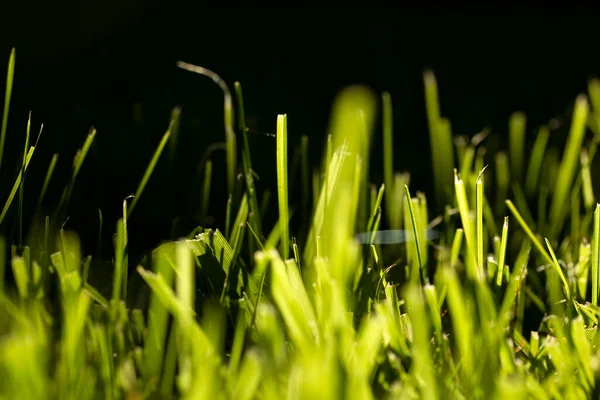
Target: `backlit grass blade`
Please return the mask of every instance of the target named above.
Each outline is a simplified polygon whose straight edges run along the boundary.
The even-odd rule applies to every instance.
[[[546,244],[551,255],[553,261],[552,265],[558,274],[563,284],[567,298],[568,299],[570,299],[571,295],[569,294],[571,293],[570,286],[566,279],[563,271],[562,270],[550,243],[547,238],[545,240]]]
[[[3,236],[0,236],[0,295],[4,295],[5,285],[6,264],[7,256],[7,251],[6,242]]]
[[[477,245],[477,259],[478,271],[481,277],[483,276],[484,266],[484,242],[483,210],[484,206],[483,183],[483,176],[484,168],[480,172],[476,182],[476,223]]]
[[[118,219],[115,240],[115,270],[114,274],[112,298],[115,303],[119,301],[122,297],[124,269],[125,243],[125,224],[123,219]]]
[[[278,115],[277,122],[277,149],[276,153],[277,161],[277,177],[278,197],[281,239],[281,245],[282,257],[286,260],[288,259],[290,247],[289,242],[288,187],[288,165],[287,142],[287,116],[285,115]]]
[[[600,204],[597,204],[594,214],[594,220],[592,240],[592,257],[591,268],[592,290],[592,305],[598,305],[598,296],[600,288]]]
[[[420,382],[419,387],[422,397],[428,399],[438,399],[438,394],[437,383],[435,377],[431,353],[430,352],[430,325],[425,307],[425,303],[421,286],[413,284],[409,288],[407,292],[407,298],[408,312],[413,330],[419,333],[413,336],[413,360],[414,364],[412,368],[413,372],[416,376],[416,380]]]
[[[389,93],[385,92],[382,96],[383,126],[383,162],[384,184],[388,189],[385,202],[386,208],[387,219],[391,229],[401,229],[397,224],[397,210],[399,209],[397,200],[394,196],[394,181],[393,158],[393,123],[392,100]]]
[[[406,199],[412,227],[414,237],[414,241],[417,262],[413,264],[418,268],[413,268],[411,272],[411,280],[414,282],[425,282],[422,275],[424,273],[423,266],[421,251],[421,245],[419,235],[419,231],[412,202],[410,193],[408,188],[405,184]]]
[[[424,80],[426,109],[430,136],[431,154],[433,165],[434,180],[436,191],[436,198],[440,207],[446,204],[444,199],[450,189],[449,185],[454,164],[454,157],[451,130],[449,122],[441,119],[437,82],[433,72],[426,69],[423,76]]]
[[[385,189],[385,183],[384,185],[383,183],[378,192],[375,202],[373,206],[372,212],[367,224],[367,232],[369,232],[373,231],[373,227],[375,220],[376,217],[380,211],[381,204],[383,197]]]
[[[528,166],[525,181],[525,191],[528,196],[532,197],[539,183],[540,173],[549,137],[549,130],[547,126],[542,126],[539,130],[535,140],[533,148],[530,154]]]
[[[499,252],[498,267],[496,281],[496,286],[501,286],[504,273],[505,261],[507,244],[508,232],[508,217],[505,216],[502,230],[502,234],[500,248]]]
[[[171,121],[169,128],[163,136],[151,159],[137,188],[133,199],[132,203],[129,208],[129,214],[131,215],[141,196],[151,176],[166,145],[169,139],[173,127],[174,121]]]
[[[232,246],[238,233],[241,225],[248,219],[249,210],[247,194],[245,193],[242,198],[239,209],[234,222],[233,225],[234,228],[230,235],[228,241]]]
[[[210,196],[211,185],[212,171],[212,162],[210,159],[206,161],[205,168],[205,174],[203,184],[202,200],[201,205],[200,217],[200,221],[203,225],[206,221],[207,213],[209,208]]]
[[[227,163],[227,185],[229,194],[233,195],[235,184],[235,177],[237,165],[237,152],[236,137],[233,126],[234,120],[234,114],[232,97],[228,87],[224,80],[219,75],[208,69],[181,61],[177,61],[177,66],[188,71],[193,72],[208,77],[220,87],[224,94],[224,122],[226,143]]]
[[[463,290],[453,269],[446,268],[444,271],[446,281],[448,286],[447,297],[450,315],[452,321],[455,334],[455,338],[460,354],[461,363],[464,376],[469,377],[473,372],[473,321],[470,315],[467,306],[468,299],[464,298],[467,292]]]
[[[562,227],[566,216],[566,210],[568,207],[568,196],[571,190],[576,167],[578,163],[581,145],[584,137],[589,108],[587,99],[584,95],[580,95],[576,100],[571,127],[561,162],[557,179],[554,185],[554,189],[552,203],[550,211],[550,237],[554,239]]]
[[[243,96],[241,84],[235,81],[234,85],[236,93],[238,109],[238,124],[242,133],[243,141],[242,164],[243,167],[249,204],[249,219],[260,238],[263,235],[258,202],[254,181],[254,177],[252,169],[251,156],[246,125]]]
[[[581,174],[582,186],[584,205],[587,210],[591,210],[595,203],[594,191],[593,190],[592,178],[590,168],[590,161],[586,151],[582,149],[580,158],[581,162]]]
[[[151,384],[152,382],[156,383],[159,379],[167,345],[168,311],[155,293],[151,294],[148,316],[148,330],[143,352],[144,358],[144,365],[143,374],[145,381]],[[168,243],[155,250],[152,255],[153,259],[154,273],[163,279],[167,287],[173,287],[174,270],[171,265],[174,259],[174,244]]]
[[[509,149],[511,173],[511,177],[513,181],[521,182],[524,169],[526,125],[526,115],[522,112],[516,112],[511,115],[509,125]]]
[[[499,213],[503,211],[504,207],[504,201],[506,200],[510,183],[510,175],[509,171],[508,158],[505,152],[498,152],[495,158],[496,186],[496,202],[495,207]]]
[[[545,249],[540,241],[526,223],[523,218],[519,212],[510,200],[506,200],[506,204],[509,209],[521,227],[525,232],[547,263],[552,264],[555,262],[553,260]]]
[[[37,208],[39,208],[43,201],[51,180],[58,160],[59,154],[55,153],[52,157],[48,167],[44,181],[37,204]]]
[[[6,88],[5,93],[3,114],[2,125],[0,133],[0,171],[2,165],[4,150],[6,135],[8,120],[10,104],[12,94],[12,90],[14,78],[15,64],[16,52],[13,47],[9,59],[6,83]]]
[[[0,225],[1,225],[13,201],[19,187],[22,182],[23,173],[26,171],[32,156],[36,148],[32,146],[27,154],[26,159],[25,168],[21,170],[17,177],[15,182],[2,211],[0,215]]]
[[[18,213],[18,235],[19,245],[23,245],[23,213],[24,191],[25,183],[26,179],[25,168],[27,160],[27,154],[29,147],[30,136],[31,128],[31,113],[30,111],[27,124],[25,141],[23,151],[23,157],[21,171],[22,181],[19,190]]]
[[[456,230],[452,243],[450,255],[450,266],[453,267],[457,264],[460,252],[462,245],[462,239],[464,235],[464,230],[460,228]]]
[[[455,189],[457,201],[464,232],[467,244],[467,254],[476,265],[476,234],[474,225],[471,217],[471,213],[468,202],[464,183],[455,170],[455,176],[454,180],[455,184]]]
[[[302,192],[301,196],[303,215],[303,220],[308,221],[309,217],[310,193],[310,175],[309,152],[309,140],[308,136],[304,135],[301,138],[301,182]]]
[[[89,132],[84,143],[74,156],[72,173],[67,185],[63,191],[62,195],[57,208],[54,220],[57,220],[60,213],[65,212],[70,200],[71,195],[78,175],[82,165],[96,136],[96,130],[92,127]]]

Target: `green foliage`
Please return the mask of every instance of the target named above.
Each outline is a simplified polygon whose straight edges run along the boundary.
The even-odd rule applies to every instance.
[[[543,126],[538,132],[527,163],[526,116],[520,112],[511,116],[508,152],[485,153],[485,134],[452,143],[450,122],[440,116],[437,84],[431,70],[424,75],[426,105],[434,158],[435,206],[431,209],[424,193],[409,194],[409,175],[393,170],[391,96],[383,93],[384,183],[368,181],[369,152],[377,113],[377,96],[365,87],[349,87],[335,101],[322,169],[312,174],[312,196],[309,189],[308,138],[301,138],[300,155],[302,193],[298,201],[288,196],[294,183],[288,180],[286,115],[277,117],[277,139],[272,149],[277,155],[278,221],[270,229],[262,218],[270,197],[266,189],[259,209],[259,187],[254,181],[240,85],[236,83],[238,125],[243,138],[241,194],[234,191],[237,162],[232,100],[225,83],[210,71],[181,62],[179,66],[211,77],[224,89],[228,196],[224,230],[197,228],[187,237],[160,245],[134,269],[144,283],[142,296],[134,294],[128,250],[128,218],[151,179],[160,156],[179,124],[180,110],[173,111],[171,121],[129,205],[126,198],[115,232],[112,288],[109,298],[87,282],[92,258],[84,256],[77,235],[60,228],[74,184],[95,135],[93,128],[74,160],[73,171],[54,218],[46,217],[43,228],[32,227],[26,246],[0,238],[0,399],[140,399],[145,398],[222,399],[286,398],[291,399],[466,398],[590,398],[598,394],[599,363],[600,205],[595,197],[592,163],[600,129],[600,83],[590,82],[590,107],[585,96],[577,97],[572,126],[562,159],[548,145],[549,128]],[[366,228],[372,239],[380,227],[405,228],[408,239],[404,245],[359,244],[354,235]],[[24,175],[34,152],[27,139],[18,174],[0,215],[0,225],[6,233],[6,217],[19,190],[22,204]],[[199,210],[203,220],[208,216],[213,170],[208,160]],[[299,229],[289,222],[298,202],[311,223]],[[49,189],[58,156],[53,155],[39,201]],[[433,226],[440,231],[439,243],[432,243],[427,233]],[[484,172],[488,159],[494,162],[486,176]],[[14,52],[8,70],[12,82]],[[585,142],[589,129],[595,135]]]

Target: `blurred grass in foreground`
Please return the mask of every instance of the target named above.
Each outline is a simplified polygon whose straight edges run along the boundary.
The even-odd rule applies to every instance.
[[[576,100],[570,133],[561,160],[547,147],[549,127],[540,127],[528,160],[525,156],[526,117],[522,112],[511,115],[509,153],[486,154],[484,135],[457,139],[453,148],[450,121],[441,116],[435,77],[431,71],[424,72],[427,113],[432,145],[435,207],[431,207],[423,193],[411,194],[409,173],[394,171],[391,95],[383,93],[384,185],[369,183],[369,153],[377,111],[377,95],[359,85],[342,91],[335,103],[322,171],[309,170],[307,137],[301,142],[302,210],[305,226],[294,234],[290,219],[295,210],[289,198],[287,115],[277,116],[277,139],[271,150],[277,154],[277,201],[280,220],[269,230],[261,217],[269,203],[269,192],[258,198],[245,124],[241,85],[236,83],[238,125],[233,124],[233,101],[225,83],[211,71],[180,62],[181,67],[210,77],[224,90],[228,196],[225,231],[197,228],[186,238],[160,245],[140,266],[129,265],[127,219],[141,198],[159,158],[179,125],[180,113],[177,109],[131,201],[125,198],[114,241],[113,282],[109,296],[88,283],[92,259],[82,254],[77,235],[62,228],[78,173],[97,132],[93,128],[73,160],[73,172],[54,215],[42,219],[30,228],[24,243],[0,242],[0,399],[236,398],[341,399],[397,398],[416,399],[560,398],[583,399],[598,395],[599,355],[600,208],[593,187],[591,165],[600,137],[600,82],[590,81],[589,98],[581,94]],[[7,232],[5,215],[10,211],[36,146],[29,146],[29,122],[22,166],[0,216],[2,231]],[[151,294],[146,308],[132,308],[129,272],[136,269]],[[411,233],[405,245],[385,246],[375,241],[375,232],[386,227]],[[210,206],[212,163],[208,160],[199,213],[205,218]],[[241,180],[234,180],[237,166],[236,132],[243,137]],[[49,186],[58,155],[53,156],[38,204]],[[365,230],[372,234],[370,244],[362,246],[354,236]],[[12,84],[8,85],[1,142],[4,138]],[[427,239],[433,226],[441,233],[434,244]],[[9,83],[14,69],[14,53],[10,57]],[[17,198],[22,212],[23,190]],[[311,175],[313,194],[308,193]]]

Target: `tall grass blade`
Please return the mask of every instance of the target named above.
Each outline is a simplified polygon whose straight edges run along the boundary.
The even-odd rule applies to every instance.
[[[134,195],[132,203],[129,208],[129,214],[131,215],[141,196],[151,176],[166,145],[171,135],[172,129],[176,121],[172,120],[168,129],[163,136],[150,161],[138,186]]]
[[[234,122],[234,116],[232,96],[226,83],[219,75],[208,69],[181,61],[177,61],[177,66],[182,69],[208,77],[220,87],[224,94],[224,121],[226,145],[227,163],[227,185],[229,195],[233,195],[235,184],[235,177],[237,165],[237,152],[236,137],[233,126]]]
[[[7,74],[6,85],[3,114],[2,125],[0,133],[0,171],[2,165],[4,150],[7,128],[10,104],[12,94],[12,90],[14,78],[15,64],[16,52],[13,47],[9,59]]]
[[[0,215],[0,225],[1,225],[12,203],[22,182],[23,174],[26,171],[32,156],[36,148],[32,146],[29,150],[26,157],[25,168],[21,170],[19,174],[16,179],[12,189],[4,206]]]
[[[45,197],[47,191],[55,169],[58,160],[59,154],[55,153],[52,157],[47,170],[42,188],[38,199],[37,208],[40,207]]]
[[[290,245],[289,242],[288,187],[288,165],[287,142],[287,116],[285,115],[278,115],[277,122],[277,175],[278,197],[280,225],[281,239],[281,253],[283,258],[287,260],[289,256]]]
[[[549,137],[549,130],[547,126],[542,126],[539,130],[536,137],[533,148],[531,152],[525,180],[525,192],[527,196],[532,197],[539,183],[540,173]]]
[[[600,204],[597,204],[595,209],[594,216],[593,234],[592,237],[593,241],[592,248],[591,274],[592,282],[592,303],[594,306],[598,305],[598,297],[600,289]]]
[[[511,174],[512,180],[518,182],[522,181],[522,177],[524,169],[526,125],[526,115],[522,112],[516,112],[511,115],[509,125],[509,147]]]
[[[589,108],[587,98],[583,95],[579,95],[576,101],[570,132],[560,165],[558,176],[554,185],[554,190],[550,214],[550,237],[555,238],[561,228],[562,228],[568,207],[567,199],[572,187],[573,180],[580,153],[581,145],[584,137]]]
[[[444,199],[449,199],[450,187],[448,186],[454,166],[454,158],[450,122],[441,118],[438,93],[437,81],[432,71],[426,70],[423,76],[424,80],[426,108],[430,137],[431,153],[433,164],[434,181],[436,190],[436,197],[440,207],[445,205]]]

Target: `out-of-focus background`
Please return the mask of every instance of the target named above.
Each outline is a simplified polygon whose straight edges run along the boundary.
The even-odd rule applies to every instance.
[[[124,197],[133,193],[154,150],[167,127],[172,107],[182,106],[182,122],[175,168],[171,171],[163,157],[130,223],[131,251],[141,251],[169,236],[172,218],[187,219],[199,203],[198,192],[202,170],[198,166],[208,145],[223,140],[222,93],[212,81],[175,68],[177,59],[199,64],[220,74],[232,86],[237,79],[244,88],[247,123],[255,132],[274,132],[277,113],[289,114],[290,150],[299,144],[301,134],[309,136],[313,161],[318,162],[327,128],[330,106],[336,93],[347,84],[364,83],[379,93],[387,89],[393,97],[396,168],[411,170],[413,190],[430,190],[431,173],[421,74],[425,68],[432,68],[438,79],[443,115],[450,118],[455,134],[472,135],[489,126],[497,146],[504,146],[509,114],[520,109],[527,114],[528,140],[533,139],[537,127],[556,117],[567,120],[576,95],[586,90],[588,77],[600,75],[596,20],[592,12],[543,11],[519,13],[509,12],[406,10],[399,8],[360,10],[349,7],[324,10],[296,8],[213,8],[200,4],[193,8],[182,3],[157,0],[112,0],[98,1],[11,1],[0,6],[0,90],[3,94],[9,50],[17,48],[17,63],[5,158],[0,178],[0,193],[7,193],[14,180],[15,170],[22,149],[28,112],[32,109],[34,131],[44,122],[45,130],[29,172],[26,196],[34,206],[51,154],[61,153],[49,202],[57,200],[70,170],[73,156],[93,124],[99,134],[80,174],[71,203],[69,227],[80,232],[85,243],[95,243],[98,207],[104,212],[107,244]],[[275,138],[259,133],[250,134],[259,191],[275,187]],[[211,215],[223,216],[226,198],[223,153],[216,153]],[[381,138],[377,137],[373,153],[373,179],[380,183]],[[568,123],[554,132],[552,140],[563,140]]]

